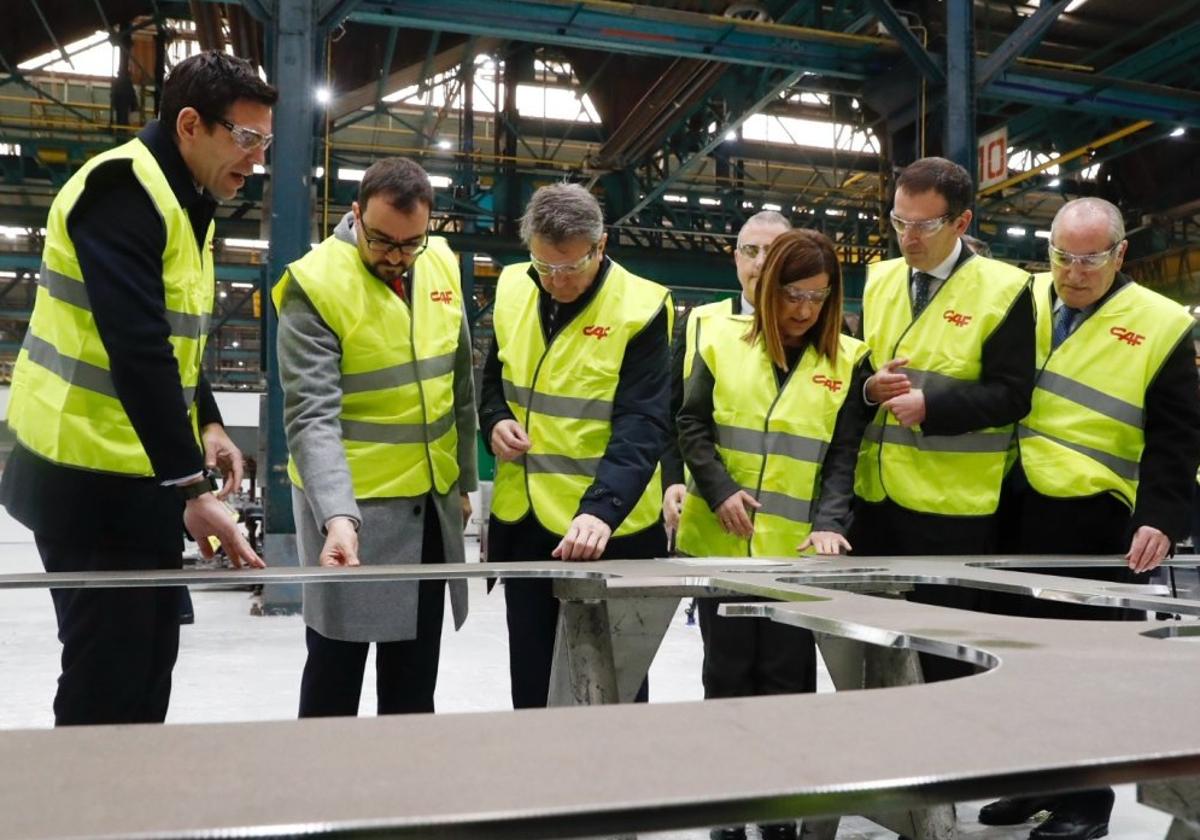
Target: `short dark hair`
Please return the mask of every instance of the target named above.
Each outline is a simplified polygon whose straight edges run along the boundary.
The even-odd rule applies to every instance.
[[[431,211],[435,202],[433,190],[428,175],[423,168],[411,159],[402,157],[388,157],[375,162],[365,172],[358,191],[359,212],[365,212],[368,200],[375,195],[383,195],[396,210],[406,213],[411,212],[417,203],[424,203]]]
[[[224,118],[229,108],[239,100],[250,100],[269,106],[274,105],[278,97],[276,89],[261,79],[255,68],[249,61],[215,50],[208,50],[188,57],[175,66],[164,81],[160,105],[159,119],[174,134],[179,113],[186,107],[194,107],[207,127]]]
[[[902,170],[896,182],[896,189],[904,188],[908,194],[920,194],[933,190],[947,201],[948,215],[953,219],[959,217],[972,206],[974,199],[974,185],[970,174],[962,166],[947,159],[939,157],[927,157],[918,160]]]

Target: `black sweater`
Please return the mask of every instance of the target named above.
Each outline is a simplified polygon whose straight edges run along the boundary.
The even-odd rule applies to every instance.
[[[193,436],[177,365],[170,345],[162,270],[166,233],[160,214],[126,161],[113,161],[94,170],[68,219],[68,229],[78,257],[95,323],[108,355],[115,390],[150,459],[156,477],[141,479],[102,474],[55,464],[17,444],[7,464],[0,487],[0,500],[13,516],[42,537],[74,543],[173,550],[181,546],[181,503],[172,489],[161,487],[161,482],[185,477],[203,470],[203,456]],[[216,210],[216,201],[198,190],[170,132],[156,121],[148,124],[137,136],[151,152],[191,220],[198,247],[203,247],[205,234]],[[201,425],[222,421],[208,382],[201,376],[195,395]]]

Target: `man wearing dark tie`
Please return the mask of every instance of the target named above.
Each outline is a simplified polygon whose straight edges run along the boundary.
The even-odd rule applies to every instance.
[[[1192,489],[1200,456],[1200,409],[1191,336],[1195,321],[1184,307],[1138,284],[1119,272],[1128,246],[1119,209],[1100,198],[1083,198],[1064,204],[1053,221],[1049,251],[1052,272],[1035,277],[1034,292],[1037,315],[1037,377],[1030,414],[1018,424],[1019,457],[1004,485],[1000,550],[1011,553],[1124,555],[1127,566],[1057,572],[1129,583],[1142,581],[1189,531]],[[1105,836],[1114,799],[1111,788],[1063,794],[1002,799],[981,809],[980,822],[995,825],[1019,824],[1043,809],[1052,816],[1031,831],[1031,840],[1083,840]],[[1130,617],[1117,610],[1024,598],[1022,613],[1040,618],[1095,619]]]
[[[973,253],[961,240],[971,221],[974,186],[967,170],[943,158],[924,158],[904,169],[898,177],[891,219],[903,257],[870,265],[863,303],[864,337],[880,367],[866,385],[866,397],[879,408],[865,433],[857,469],[855,522],[848,538],[859,555],[969,555],[995,552],[997,536],[995,517],[1014,423],[1028,413],[1034,375],[1034,320],[1029,274],[1017,268]],[[966,608],[977,606],[975,593],[918,585],[912,600]],[[972,667],[932,657],[922,657],[926,681],[968,674]]]

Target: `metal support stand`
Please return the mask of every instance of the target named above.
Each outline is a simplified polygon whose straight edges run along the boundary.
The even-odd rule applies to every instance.
[[[556,636],[548,705],[553,706],[632,702],[641,686],[678,605],[679,597],[654,597],[599,598],[599,594],[612,595],[594,583],[578,581],[556,581],[555,592],[560,600],[558,631]]]
[[[914,650],[883,647],[817,633],[816,640],[836,689],[841,691],[914,685],[923,682],[918,655]],[[919,840],[954,840],[957,836],[956,812],[953,805],[942,805],[923,809],[877,814],[863,814],[869,819],[897,833]],[[837,833],[839,819],[833,818],[804,821],[801,836],[807,840],[833,840]]]
[[[1166,835],[1166,840],[1200,840],[1200,778],[1192,777],[1158,782],[1142,783],[1138,785],[1137,796],[1139,803],[1171,815],[1173,820]]]

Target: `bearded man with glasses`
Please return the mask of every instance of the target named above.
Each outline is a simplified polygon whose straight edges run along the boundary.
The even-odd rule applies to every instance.
[[[660,516],[662,493],[658,464],[669,435],[669,343],[673,306],[666,288],[635,275],[607,256],[602,212],[596,199],[579,184],[554,184],[536,190],[521,221],[521,238],[530,250],[530,261],[507,266],[498,278],[494,314],[495,337],[484,365],[479,423],[485,440],[498,459],[488,539],[488,562],[548,559],[583,561],[663,556],[667,546]],[[546,706],[559,609],[549,578],[509,580],[505,585],[513,705],[517,708]]]
[[[299,553],[302,564],[336,567],[406,563],[465,563],[463,531],[471,513],[468,492],[477,488],[475,415],[472,354],[457,259],[443,238],[427,235],[435,195],[425,170],[406,158],[385,158],[367,168],[357,198],[332,235],[288,268],[272,292],[279,314],[278,351]],[[447,584],[441,580],[305,585],[303,603],[308,655],[301,682],[300,717],[353,716],[358,712],[368,648],[376,643],[377,713],[433,712]],[[456,627],[461,627],[468,610],[465,580],[448,584]]]
[[[942,158],[922,158],[903,170],[897,180],[891,221],[903,257],[870,264],[863,302],[863,330],[877,370],[864,388],[868,402],[879,405],[864,437],[857,468],[855,520],[849,538],[857,553],[867,555],[964,555],[994,553],[997,539],[995,517],[1014,423],[1028,412],[1034,372],[1033,308],[1027,272],[975,254],[961,240],[972,219],[973,181],[963,167]],[[917,586],[911,599],[963,608],[979,606],[977,594],[948,587]],[[970,673],[971,666],[949,660],[922,656],[926,682]]]
[[[276,92],[249,62],[212,50],[182,60],[164,81],[160,114],[128,142],[90,159],[59,191],[50,209],[36,302],[14,372],[8,420],[18,440],[3,475],[0,497],[12,516],[32,530],[47,572],[179,569],[182,562],[181,519],[204,553],[211,554],[207,537],[217,536],[234,565],[262,565],[218,498],[241,488],[242,456],[225,431],[212,391],[200,370],[216,291],[212,249],[217,202],[232,200],[264,156],[266,143],[247,146],[225,127],[226,122],[268,138]],[[182,588],[53,590],[63,666],[54,703],[56,725],[162,722],[167,714],[178,647]],[[221,469],[225,484],[216,496],[205,467]]]
[[[1120,272],[1128,246],[1119,209],[1101,198],[1082,198],[1064,204],[1053,221],[1049,249],[1051,272],[1034,277],[1037,314],[1037,377],[1030,414],[1018,424],[1019,457],[1003,486],[1001,550],[1007,553],[1124,555],[1126,567],[1083,568],[1055,573],[1127,583],[1142,583],[1189,531],[1192,493],[1200,457],[1200,399],[1197,394],[1192,333],[1195,321],[1184,307],[1140,285]],[[1003,799],[982,808],[979,821],[992,825],[1018,824],[1047,809],[1052,816],[1031,831],[1032,840],[1084,840],[1105,835],[1114,798],[1110,788],[1063,794]],[[1144,613],[1022,598],[1019,613],[1040,618],[1142,620]]]

